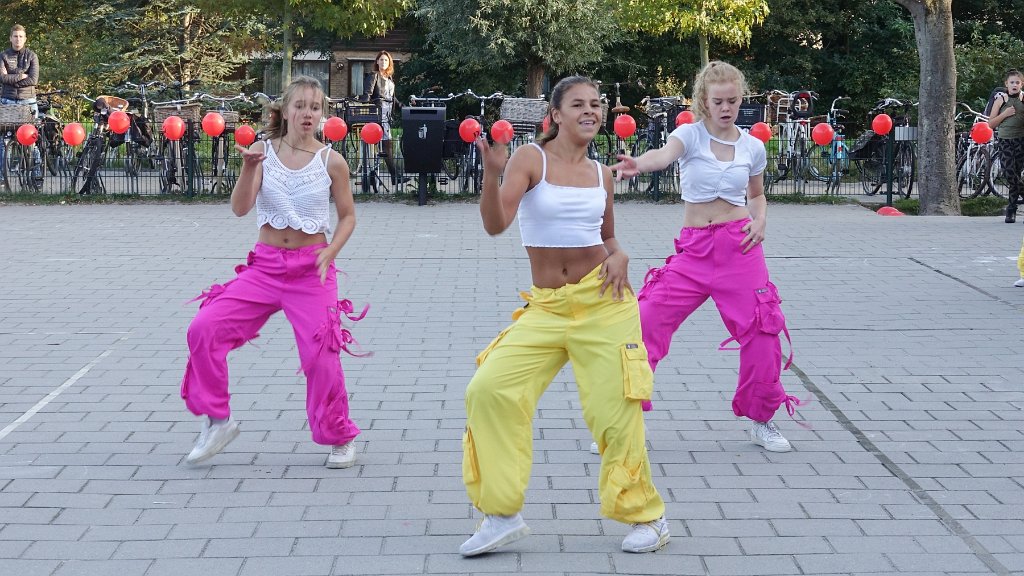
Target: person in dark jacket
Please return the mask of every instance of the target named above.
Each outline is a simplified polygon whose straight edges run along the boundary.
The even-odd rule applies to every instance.
[[[31,105],[33,117],[38,116],[38,106],[36,100],[36,87],[39,75],[39,64],[37,55],[26,47],[27,37],[24,26],[17,24],[11,28],[10,37],[11,47],[0,54],[0,105]],[[33,176],[38,181],[42,180],[40,155],[38,147],[33,147],[34,165]]]
[[[401,184],[408,179],[399,182],[394,158],[393,141],[391,137],[392,111],[397,105],[395,98],[395,84],[393,80],[394,68],[394,62],[390,54],[386,51],[380,51],[375,59],[374,72],[365,76],[363,99],[380,104],[381,114],[381,123],[383,130],[383,138],[381,143],[384,160],[394,184]]]

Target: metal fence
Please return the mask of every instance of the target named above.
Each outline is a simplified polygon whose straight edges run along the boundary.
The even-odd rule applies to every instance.
[[[242,163],[234,148],[233,136],[226,135],[229,151],[227,172],[219,175],[214,172],[211,138],[203,134],[192,147],[197,161],[181,176],[184,180],[178,187],[166,186],[165,143],[159,136],[142,154],[132,170],[127,167],[125,145],[107,146],[95,182],[84,194],[175,197],[202,195],[228,195]],[[416,195],[421,175],[406,173],[399,138],[394,139],[394,162],[396,174],[390,174],[379,146],[364,146],[350,133],[346,139],[333,144],[333,148],[344,156],[350,167],[353,194],[370,196]],[[858,175],[857,163],[850,161],[838,173],[825,178],[830,168],[819,158],[809,160],[818,164],[816,170],[802,170],[800,176],[791,170],[780,173],[779,165],[789,160],[771,154],[779,148],[777,143],[768,142],[769,168],[765,173],[767,194],[840,195],[864,194]],[[81,180],[72,184],[82,150],[80,146],[72,150],[65,161],[45,172],[41,188],[30,187],[13,180],[9,190],[0,189],[0,194],[34,194],[55,195],[80,193]],[[615,183],[616,196],[657,199],[679,196],[678,171],[674,165],[665,171]],[[478,193],[463,168],[424,176],[427,197],[464,196]],[[458,165],[458,157],[445,159],[446,165]],[[597,160],[608,163],[610,155],[600,154]]]

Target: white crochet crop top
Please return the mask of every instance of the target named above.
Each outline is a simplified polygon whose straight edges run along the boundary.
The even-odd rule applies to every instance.
[[[603,244],[601,230],[607,199],[607,192],[604,187],[602,165],[595,161],[598,178],[597,187],[573,187],[550,184],[546,179],[546,156],[541,146],[531,143],[542,153],[542,175],[538,184],[526,192],[521,201],[518,212],[519,225],[523,246],[530,247],[556,247],[560,248],[585,247]]]
[[[276,154],[269,139],[265,143],[265,158],[262,165],[263,173],[262,185],[257,195],[256,204],[258,228],[268,224],[276,229],[292,228],[309,234],[330,233],[331,216],[329,211],[331,180],[327,170],[327,160],[330,156],[328,145],[320,149],[305,167],[294,170],[284,166]]]
[[[741,128],[739,138],[731,142],[712,137],[702,122],[680,125],[669,135],[683,142],[685,153],[679,158],[681,198],[686,202],[699,203],[709,202],[719,198],[739,207],[745,205],[747,187],[750,177],[762,173],[766,166],[766,154],[764,144]],[[720,161],[714,156],[710,146],[711,140],[734,147],[734,157],[732,161]]]

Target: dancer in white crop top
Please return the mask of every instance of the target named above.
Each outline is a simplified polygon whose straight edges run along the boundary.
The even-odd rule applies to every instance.
[[[780,381],[781,359],[780,332],[788,337],[777,288],[769,281],[762,245],[765,235],[767,209],[763,181],[766,154],[762,143],[734,125],[746,86],[743,74],[732,65],[715,61],[706,66],[696,77],[693,100],[700,123],[677,127],[663,147],[634,158],[625,155],[612,167],[619,178],[662,169],[678,159],[685,212],[674,252],[663,267],[651,270],[639,295],[643,332],[653,370],[668,351],[673,335],[685,319],[709,298],[713,298],[731,338],[740,344],[740,374],[732,405],[734,414],[752,419],[751,441],[769,451],[784,452],[792,448],[771,420],[779,407],[785,405],[791,416],[799,401],[785,392]]]
[[[325,465],[334,469],[353,465],[355,456],[354,440],[360,430],[349,417],[347,393],[339,354],[353,339],[341,322],[361,319],[348,300],[339,300],[335,259],[351,235],[356,221],[347,165],[342,156],[314,138],[327,102],[318,80],[299,75],[286,89],[280,101],[271,104],[267,142],[257,142],[247,149],[236,145],[244,164],[231,196],[232,211],[242,217],[257,207],[258,240],[245,265],[236,266],[237,277],[223,284],[215,284],[199,297],[203,302],[188,331],[189,361],[180,391],[187,407],[195,415],[204,417],[202,432],[187,461],[196,464],[214,456],[239,434],[239,425],[230,417],[227,354],[253,338],[273,313],[284,310],[296,336],[300,366],[307,379],[307,414],[313,442],[333,447]],[[329,202],[333,198],[339,222],[329,240],[330,222]]]
[[[587,149],[602,123],[601,100],[596,84],[579,76],[562,79],[551,92],[550,127],[535,146],[520,147],[509,160],[503,146],[492,150],[482,138],[477,143],[485,166],[480,208],[485,231],[494,236],[507,230],[518,212],[523,243],[529,256],[534,286],[522,294],[528,305],[513,313],[513,322],[477,358],[478,369],[466,391],[467,426],[464,436],[463,476],[469,498],[485,516],[476,533],[459,548],[464,556],[480,555],[524,537],[530,532],[521,515],[532,459],[532,417],[540,396],[563,365],[571,360],[586,423],[603,456],[598,486],[603,515],[632,526],[620,547],[627,552],[652,552],[670,540],[663,502],[653,485],[646,451],[641,402],[648,398],[654,381],[642,340],[637,302],[627,278],[628,258],[615,239],[611,170],[588,159]]]

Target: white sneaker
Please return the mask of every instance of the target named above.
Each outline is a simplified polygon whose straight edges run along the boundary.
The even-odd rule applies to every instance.
[[[774,422],[769,421],[764,423],[755,421],[750,431],[751,440],[754,444],[758,445],[771,452],[786,452],[791,451],[792,447],[788,440],[782,436]]]
[[[662,517],[650,522],[632,524],[632,529],[623,540],[621,547],[623,551],[633,553],[643,553],[656,551],[666,545],[671,540],[667,521]]]
[[[596,442],[592,442],[590,446],[590,451],[592,454],[599,455],[600,453],[598,445]]]
[[[220,452],[233,440],[239,435],[239,424],[230,418],[224,422],[212,424],[207,417],[203,422],[203,427],[198,440],[186,459],[189,464],[195,464],[207,460]]]
[[[463,543],[460,547],[460,554],[466,557],[473,556],[489,552],[501,546],[518,540],[528,535],[530,531],[519,513],[512,516],[485,515],[473,536]]]
[[[356,452],[353,441],[351,441],[345,444],[332,446],[332,450],[327,459],[325,466],[332,469],[348,468],[354,465]]]
[[[1012,285],[1015,287],[1024,287],[1024,277],[1023,277],[1019,279]]]

